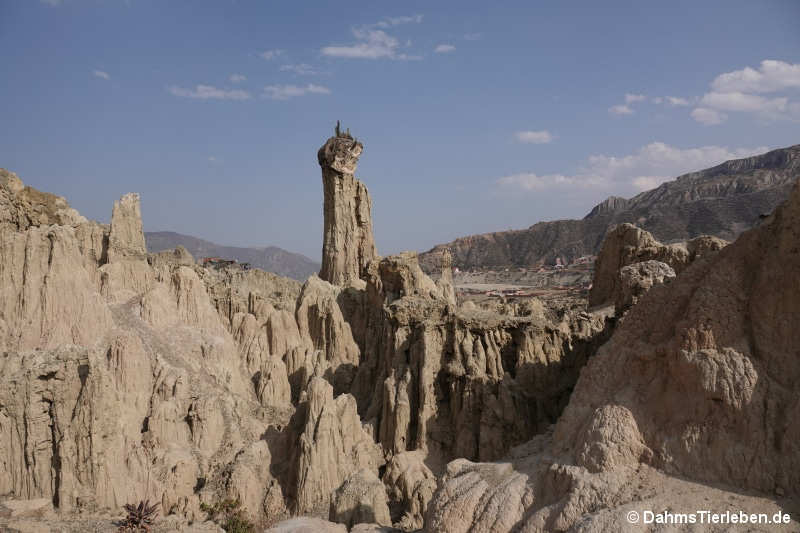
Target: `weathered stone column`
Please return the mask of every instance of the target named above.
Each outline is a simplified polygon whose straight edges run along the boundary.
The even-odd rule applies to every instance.
[[[371,200],[366,186],[354,177],[358,159],[363,150],[363,145],[352,137],[349,132],[341,132],[337,121],[335,135],[327,140],[318,152],[318,160],[322,170],[322,178],[324,190],[324,230],[321,271],[319,277],[335,285],[349,285],[360,279],[367,264],[376,256],[371,217]]]

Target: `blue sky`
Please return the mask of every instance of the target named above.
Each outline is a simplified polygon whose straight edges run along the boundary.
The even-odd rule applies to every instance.
[[[800,144],[800,1],[643,2],[326,2],[83,0],[0,0],[0,59],[4,79],[0,87],[0,166],[13,170],[29,185],[62,195],[87,217],[107,222],[113,201],[127,191],[142,193],[145,230],[173,230],[231,245],[275,245],[319,259],[322,233],[322,187],[316,152],[340,118],[366,147],[357,173],[372,193],[377,248],[383,255],[406,249],[423,250],[461,235],[525,227],[541,220],[580,217],[609,194],[629,196],[679,174],[771,148]]]

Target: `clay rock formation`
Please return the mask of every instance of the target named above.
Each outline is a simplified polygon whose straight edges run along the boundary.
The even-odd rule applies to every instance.
[[[334,491],[330,507],[330,521],[344,524],[349,528],[361,523],[388,526],[392,524],[387,503],[386,491],[382,482],[372,470],[364,469],[356,472],[349,476],[339,488]]]
[[[111,227],[109,235],[109,261],[114,262],[120,259],[136,258],[141,260],[147,253],[142,225],[140,202],[140,196],[134,192],[122,196],[119,201],[115,202],[112,210]]]
[[[363,470],[374,472],[383,461],[380,448],[373,441],[371,435],[363,429],[357,411],[355,399],[350,394],[343,394],[334,399],[332,386],[323,379],[316,377],[309,382],[307,400],[304,405],[305,421],[295,449],[290,481],[291,491],[289,495],[294,499],[294,511],[300,514],[318,511],[327,512],[331,504],[331,497],[353,473]],[[346,510],[344,506],[355,503],[339,492],[336,497],[342,506],[332,514],[344,516]],[[384,518],[388,514],[379,509],[372,509],[376,517]],[[345,488],[343,492],[349,494],[353,490]],[[348,521],[355,517],[348,515]]]
[[[78,212],[70,207],[64,198],[25,186],[16,174],[0,167],[0,225],[9,224],[19,231],[32,226],[46,226],[54,224],[76,226],[88,222]]]
[[[676,276],[675,271],[665,263],[653,260],[649,260],[625,266],[620,269],[617,289],[614,300],[616,314],[620,315],[637,302],[641,296],[655,285],[664,283]]]
[[[364,146],[348,133],[340,133],[338,122],[335,135],[327,140],[318,153],[318,161],[321,167],[324,193],[324,235],[322,257],[322,265],[319,277],[335,285],[348,285],[360,279],[367,264],[377,255],[374,241],[371,214],[371,199],[365,185],[353,176]]]
[[[626,510],[661,509],[695,509],[700,498],[709,509],[742,509],[746,512],[773,513],[781,508],[770,500],[784,495],[797,497],[800,478],[800,438],[796,424],[786,422],[797,416],[800,342],[800,287],[795,278],[800,269],[800,185],[796,185],[790,199],[759,227],[743,234],[738,240],[706,260],[694,262],[667,286],[656,286],[628,314],[612,337],[584,367],[569,403],[552,433],[545,433],[513,451],[506,461],[481,465],[463,460],[452,462],[430,506],[426,527],[431,531],[564,531],[601,531],[620,528]],[[783,530],[797,529],[795,520]],[[757,492],[743,497],[741,491]]]
[[[663,263],[679,273],[693,261],[703,256],[707,256],[719,250],[727,244],[724,240],[709,236],[701,236],[687,242],[665,245],[657,241],[650,233],[626,222],[616,227],[608,233],[596,261],[594,279],[589,295],[589,306],[596,306],[615,301],[621,290],[620,270],[624,267],[636,263],[654,260]]]

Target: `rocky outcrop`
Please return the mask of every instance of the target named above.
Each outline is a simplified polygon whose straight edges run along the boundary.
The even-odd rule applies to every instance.
[[[386,492],[383,484],[376,474],[366,468],[351,474],[333,494],[330,507],[330,521],[344,524],[349,528],[360,523],[391,526],[392,522],[387,504]]]
[[[391,501],[396,502],[393,509],[394,521],[404,529],[414,531],[423,527],[423,518],[429,502],[432,498],[437,486],[437,479],[425,462],[426,455],[422,449],[414,452],[402,452],[393,456],[387,465],[383,480]]]
[[[657,241],[650,233],[630,224],[625,223],[616,227],[608,233],[596,261],[593,283],[589,295],[589,306],[597,306],[623,298],[621,295],[623,282],[620,278],[621,269],[626,266],[648,261],[655,261],[663,263],[678,273],[685,269],[692,261],[720,250],[728,243],[724,240],[709,236],[701,236],[684,243],[665,245]]]
[[[363,429],[357,411],[355,399],[350,394],[343,394],[334,399],[332,386],[323,379],[316,377],[310,380],[307,391],[307,399],[301,407],[299,416],[304,417],[291,464],[288,496],[293,499],[293,510],[299,514],[319,512],[327,513],[331,504],[331,498],[335,490],[339,489],[352,473],[365,470],[375,473],[383,461],[380,449],[373,441],[371,435]]]
[[[140,259],[145,257],[147,253],[142,225],[140,202],[140,196],[135,193],[130,193],[123,196],[119,201],[115,202],[113,207],[109,237],[109,262],[114,262],[121,259],[129,259],[133,258]]]
[[[765,222],[706,260],[694,262],[668,286],[656,286],[630,311],[613,336],[588,363],[556,428],[513,451],[506,462],[478,464],[463,460],[452,462],[432,503],[425,527],[434,532],[515,530],[530,532],[561,530],[598,531],[619,528],[626,511],[649,509],[695,509],[700,497],[708,509],[726,509],[729,501],[745,512],[774,513],[780,508],[770,498],[796,495],[800,480],[800,452],[797,428],[788,422],[797,415],[800,333],[794,325],[800,318],[800,287],[794,279],[800,268],[800,188],[797,184],[789,200]],[[743,489],[763,495],[740,496]],[[799,527],[794,521],[785,530]]]
[[[637,302],[641,296],[655,285],[663,283],[676,276],[675,271],[665,263],[653,260],[649,260],[622,267],[619,272],[618,284],[614,298],[615,312],[620,315]]]
[[[318,153],[318,161],[321,167],[324,193],[324,235],[322,255],[322,266],[318,277],[335,285],[349,285],[360,279],[367,264],[377,255],[373,235],[371,213],[371,199],[365,185],[354,177],[358,160],[363,150],[363,145],[352,137],[348,132],[342,133],[337,122],[335,135],[327,140]]]

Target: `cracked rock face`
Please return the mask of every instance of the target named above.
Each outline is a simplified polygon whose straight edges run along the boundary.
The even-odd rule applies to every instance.
[[[354,176],[358,160],[363,150],[363,145],[348,134],[339,134],[337,125],[337,135],[328,139],[318,152],[318,161],[321,167],[324,192],[324,236],[322,256],[322,265],[319,277],[335,285],[350,285],[360,279],[366,266],[377,254],[374,241],[371,214],[371,199],[365,185]]]

